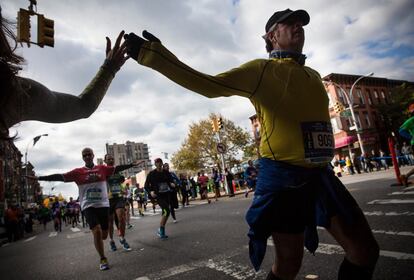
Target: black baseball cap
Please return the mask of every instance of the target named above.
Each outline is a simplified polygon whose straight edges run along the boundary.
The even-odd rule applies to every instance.
[[[299,10],[293,11],[289,9],[285,9],[287,10],[279,11],[275,12],[269,19],[265,26],[265,29],[266,33],[270,31],[268,30],[276,23],[280,23],[284,21],[288,18],[292,16],[296,16],[302,20],[303,24],[303,25],[307,25],[310,21],[310,17],[308,13],[304,10]]]

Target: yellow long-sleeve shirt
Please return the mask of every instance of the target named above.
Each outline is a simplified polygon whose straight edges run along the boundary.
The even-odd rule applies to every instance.
[[[291,59],[256,59],[223,73],[213,76],[196,71],[180,61],[160,43],[154,42],[146,42],[141,49],[138,59],[139,63],[154,69],[185,88],[210,98],[236,95],[248,98],[254,106],[261,124],[260,135],[261,135],[260,152],[263,157],[305,167],[313,167],[328,163],[333,157],[334,142],[328,109],[328,98],[318,73],[309,67],[302,66]]]

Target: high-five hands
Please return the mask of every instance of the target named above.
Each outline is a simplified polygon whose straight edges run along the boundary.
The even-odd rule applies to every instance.
[[[156,42],[161,43],[161,41],[156,37],[152,34],[145,30],[142,33],[143,38],[139,36],[132,32],[128,34],[125,34],[124,37],[126,43],[126,47],[128,56],[136,60],[138,59],[138,56],[142,46],[144,42],[150,41],[151,42]]]
[[[123,37],[125,32],[123,30],[118,36],[114,45],[112,49],[111,46],[111,41],[107,36],[106,39],[106,60],[113,69],[117,72],[129,57],[126,53],[126,44],[125,40],[121,45],[122,36]]]

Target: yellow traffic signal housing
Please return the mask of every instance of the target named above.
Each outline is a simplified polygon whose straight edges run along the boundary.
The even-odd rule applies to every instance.
[[[47,46],[54,47],[54,21],[50,19],[46,18],[42,15],[39,14],[38,17],[38,35],[37,33],[38,38],[37,42],[40,47],[44,47],[45,45]]]
[[[336,103],[335,101],[334,108],[335,113],[340,114],[343,110],[344,112],[344,108],[343,104],[338,101]]]
[[[214,117],[212,120],[212,128],[214,132],[218,132],[219,129],[217,119]]]
[[[16,38],[18,42],[26,42],[30,47],[30,13],[28,10],[20,9],[17,16],[17,38]]]
[[[223,125],[224,127],[223,122],[223,121],[221,117],[219,117],[217,121],[218,125],[218,129],[220,130],[223,129]]]

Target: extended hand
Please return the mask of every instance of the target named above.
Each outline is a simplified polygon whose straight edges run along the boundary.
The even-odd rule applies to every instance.
[[[137,166],[141,164],[143,164],[147,161],[143,160],[139,160],[141,161],[136,161],[132,162],[132,165]]]
[[[145,30],[141,33],[144,38],[138,36],[134,33],[133,32],[124,35],[125,43],[126,41],[127,54],[134,59],[137,60],[141,48],[144,42],[150,41],[151,42],[156,42],[161,43],[161,41],[156,37],[152,34]]]
[[[115,72],[117,72],[129,57],[129,56],[126,55],[126,44],[125,40],[121,45],[121,41],[123,36],[125,32],[123,30],[118,36],[114,46],[111,50],[111,41],[107,36],[106,39],[107,42],[106,47],[106,60],[108,64],[112,67]]]

